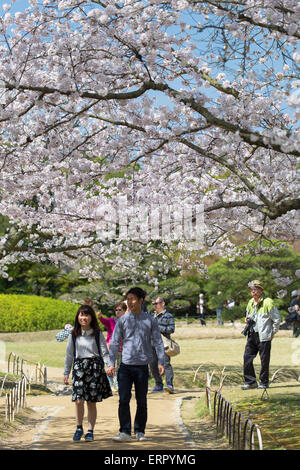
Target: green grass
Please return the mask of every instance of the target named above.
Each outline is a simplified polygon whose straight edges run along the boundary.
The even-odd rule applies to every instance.
[[[225,366],[238,366],[242,364],[243,360],[243,355],[246,342],[244,337],[235,339],[226,338],[220,339],[209,338],[201,339],[180,339],[179,341],[181,348],[181,354],[172,359],[172,364],[179,365],[189,363],[195,365],[203,363],[214,363]],[[271,365],[281,367],[285,365],[292,365],[292,359],[295,349],[294,345],[295,339],[288,337],[275,337],[272,343],[271,360]],[[259,363],[258,357],[255,361]]]
[[[209,416],[209,410],[206,403],[206,398],[205,396],[198,400],[195,406],[195,412],[199,418],[201,418]]]
[[[181,350],[181,354],[172,359],[172,364],[175,371],[175,378],[180,377],[180,383],[183,384],[189,382],[189,386],[197,385],[200,387],[204,387],[206,383],[206,371],[214,372],[213,384],[219,382],[219,377],[222,372],[226,374],[224,385],[232,383],[239,384],[243,382],[242,369],[244,348],[246,343],[244,338],[230,339],[180,339]],[[279,369],[283,368],[285,370],[280,372],[279,378],[285,376],[284,380],[293,378],[300,374],[300,366],[294,365],[295,341],[293,338],[285,337],[278,337],[273,340],[272,345],[270,368],[270,377]],[[259,373],[260,365],[259,357],[257,357],[254,362],[257,373]]]
[[[192,376],[201,364],[206,366],[209,364],[212,368],[215,364],[220,368],[226,367],[226,371],[242,371],[243,354],[246,342],[244,337],[232,338],[222,338],[218,339],[206,337],[205,338],[185,337],[178,340],[181,347],[181,354],[172,359],[172,365],[179,373],[189,372]],[[68,341],[58,342],[55,337],[58,330],[38,332],[29,333],[0,334],[0,341],[3,341],[6,352],[6,360],[10,352],[14,352],[26,360],[43,364],[50,367],[63,367],[67,342]],[[271,369],[275,370],[281,367],[296,367],[293,363],[293,354],[295,357],[295,339],[290,337],[275,337],[272,343],[271,362]],[[185,334],[188,337],[188,331],[191,331],[191,336],[195,334],[195,328],[191,325]],[[259,365],[259,358],[256,358],[254,364]],[[206,329],[206,335],[209,335]]]
[[[206,387],[206,371],[213,373],[212,388],[218,390],[221,376],[225,374],[224,386],[221,392],[225,399],[231,403],[236,411],[240,411],[245,417],[249,417],[261,428],[264,448],[271,450],[287,449],[300,450],[300,383],[296,380],[300,375],[300,362],[295,360],[295,352],[300,348],[300,342],[291,337],[275,337],[272,343],[270,370],[270,377],[277,371],[274,382],[267,391],[268,395],[262,399],[262,391],[254,390],[243,392],[240,387],[243,382],[242,367],[245,344],[245,338],[229,339],[193,339],[180,341],[182,354],[176,357],[172,361],[175,371],[175,384],[180,377],[180,385]],[[200,400],[197,406],[197,413],[200,418],[206,415],[205,400]],[[260,361],[258,356],[253,362],[258,376],[260,368]]]
[[[44,364],[51,367],[63,367],[66,348],[67,342],[49,342],[51,343],[40,341],[42,342],[22,343],[7,343],[6,348],[6,356],[8,357],[9,353],[12,352],[21,357],[29,362]]]
[[[249,418],[260,427],[263,440],[264,449],[273,450],[300,450],[300,399],[299,401],[300,386],[299,382],[294,381],[292,382],[274,382],[264,395],[261,390],[257,390],[243,391],[239,388],[233,388],[225,387],[221,392],[222,396],[231,403],[235,411],[241,412],[245,418]]]
[[[53,331],[22,333],[16,333],[14,334],[10,333],[0,334],[0,342],[2,339],[5,349],[5,356],[7,360],[10,353],[12,352],[29,362],[44,364],[49,367],[63,367],[67,343],[66,339],[64,342],[58,342],[55,337],[56,333],[60,330],[53,330]]]

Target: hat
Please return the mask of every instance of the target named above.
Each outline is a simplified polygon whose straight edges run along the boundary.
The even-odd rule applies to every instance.
[[[293,290],[291,293],[291,297],[297,296],[298,294],[298,290]]]
[[[258,280],[254,280],[248,283],[248,287],[251,289],[259,288],[259,289],[263,290],[263,286],[262,286],[260,281]]]

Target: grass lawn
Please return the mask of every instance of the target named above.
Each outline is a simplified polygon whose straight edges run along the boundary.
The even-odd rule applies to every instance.
[[[176,325],[176,331],[174,337],[181,345],[181,354],[172,359],[172,364],[181,369],[189,368],[194,369],[205,362],[235,368],[241,368],[243,360],[243,353],[246,342],[245,338],[240,334],[242,327],[217,327],[213,326],[203,327],[194,323],[187,325],[183,324]],[[11,351],[30,361],[43,363],[47,366],[56,367],[63,367],[67,341],[58,342],[55,337],[58,330],[53,331],[14,333],[0,333],[0,341],[6,352],[6,359]],[[272,343],[271,365],[280,367],[292,365],[292,357],[295,352],[295,342],[298,341],[300,351],[300,337],[297,341],[292,336],[292,331],[280,331]]]
[[[242,413],[245,418],[249,418],[260,427],[262,435],[264,449],[273,450],[300,450],[300,383],[296,381],[287,381],[285,382],[274,382],[267,391],[268,393],[263,395],[261,390],[242,391],[239,387],[224,387],[221,393],[227,401],[231,403],[235,411]]]
[[[245,337],[229,339],[231,338],[216,339],[211,338],[197,339],[180,339],[181,350],[181,354],[172,359],[172,363],[177,374],[188,375],[192,376],[201,383],[206,383],[206,369],[215,370],[215,374],[220,373],[225,367],[225,373],[228,374],[228,379],[235,383],[243,380],[242,373],[243,355],[246,342]],[[272,343],[270,370],[272,375],[277,370],[282,368],[287,369],[297,369],[295,362],[295,351],[296,339],[289,337],[275,337]],[[255,368],[259,373],[260,363],[259,356],[254,361]],[[298,365],[299,377],[300,373],[300,360]],[[298,346],[300,351],[300,340]]]

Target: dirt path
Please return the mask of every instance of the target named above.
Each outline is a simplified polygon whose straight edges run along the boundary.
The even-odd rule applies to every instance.
[[[207,449],[227,449],[226,444],[221,440],[216,440],[214,428],[209,421],[195,419],[194,404],[203,395],[203,391],[185,390],[178,390],[172,395],[166,392],[148,392],[148,419],[146,431],[147,441],[138,443],[134,438],[130,443],[117,443],[111,440],[119,432],[118,411],[118,394],[114,393],[113,397],[105,400],[97,405],[98,413],[94,442],[87,442],[83,439],[79,442],[73,442],[72,438],[75,428],[74,403],[71,402],[71,388],[63,385],[61,379],[62,370],[49,368],[48,373],[49,388],[54,392],[50,395],[29,396],[27,400],[28,409],[30,413],[25,422],[10,438],[1,443],[0,448],[5,449],[26,450],[103,450],[107,451],[130,450],[172,450],[181,451]],[[134,391],[131,403],[132,417],[135,413]],[[86,420],[84,424],[86,430]]]

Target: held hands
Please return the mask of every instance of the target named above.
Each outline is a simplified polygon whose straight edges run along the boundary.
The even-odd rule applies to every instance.
[[[165,372],[165,370],[164,366],[159,364],[158,367],[158,369],[160,376],[163,376]]]

